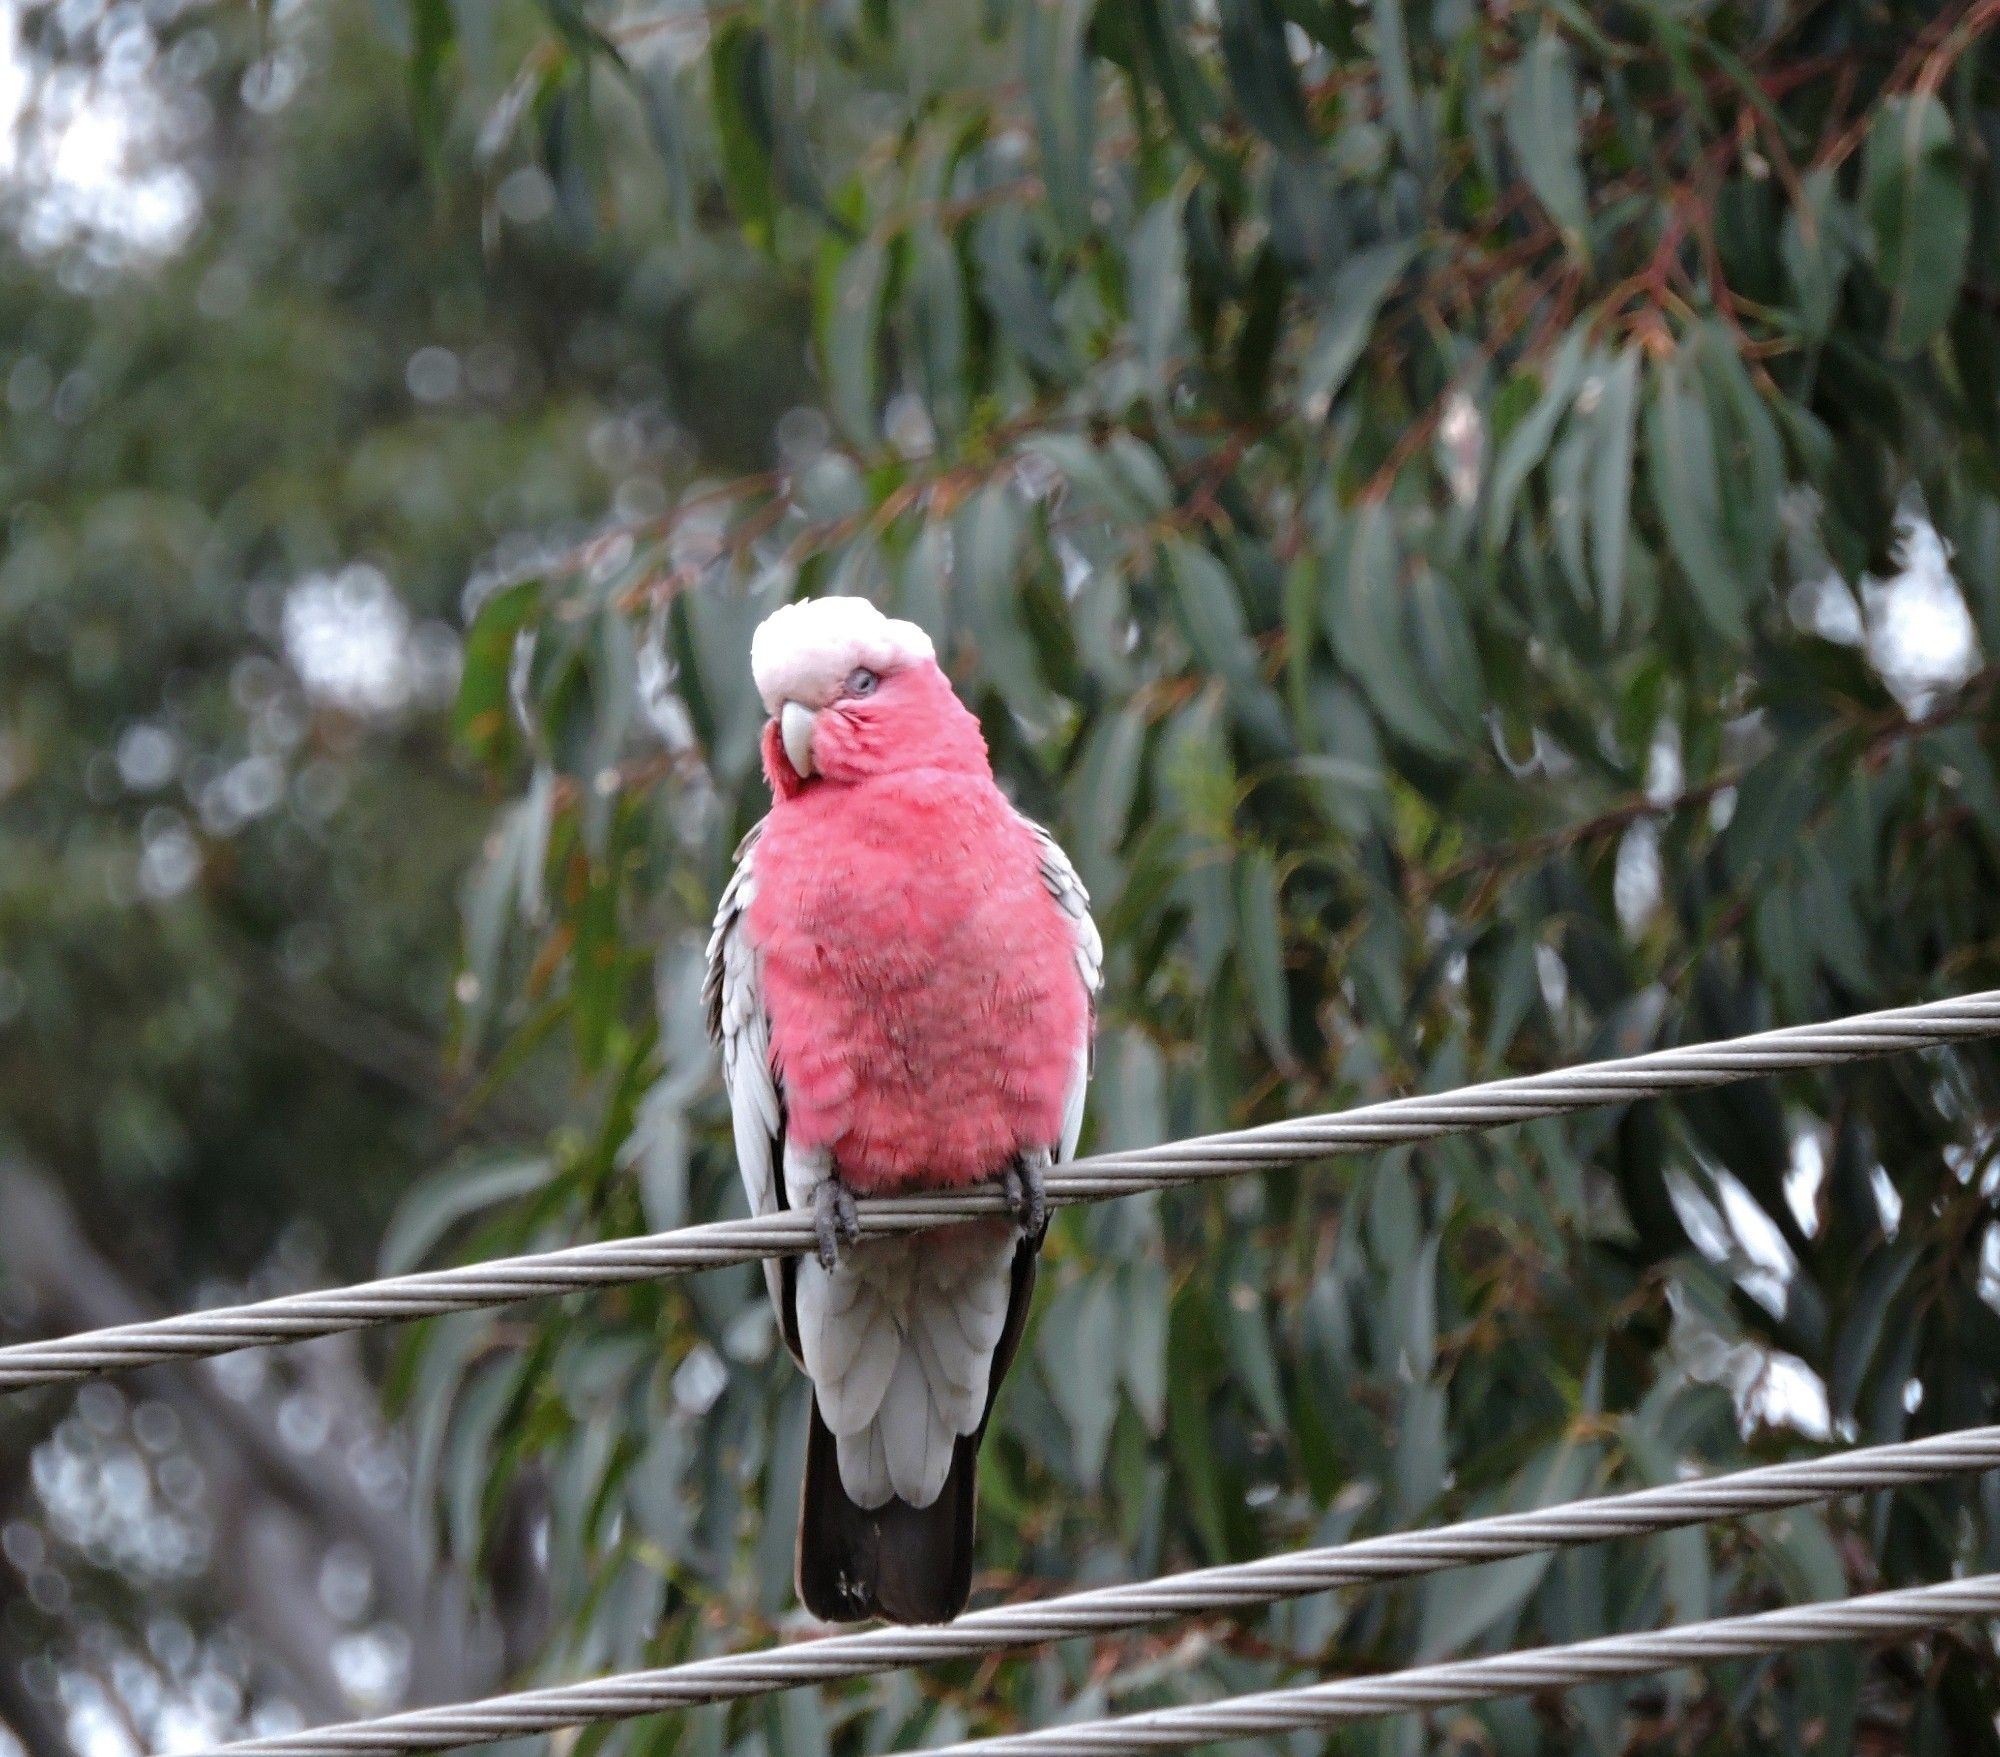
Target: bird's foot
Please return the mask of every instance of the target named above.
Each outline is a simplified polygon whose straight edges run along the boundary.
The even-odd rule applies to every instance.
[[[858,1210],[853,1191],[835,1175],[828,1175],[813,1188],[812,1213],[819,1263],[829,1273],[839,1264],[842,1246],[855,1244],[862,1238]]]
[[[1001,1186],[1007,1209],[1028,1237],[1039,1239],[1047,1226],[1048,1208],[1045,1175],[1049,1162],[1047,1154],[1029,1155],[1024,1154],[1011,1163],[1001,1175]]]

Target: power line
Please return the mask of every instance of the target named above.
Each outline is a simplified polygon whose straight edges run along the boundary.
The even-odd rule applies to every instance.
[[[226,1747],[228,1757],[391,1757],[543,1732],[587,1722],[622,1719],[1083,1636],[1115,1633],[1183,1616],[1247,1610],[1344,1586],[1393,1583],[1445,1569],[1661,1531],[2000,1467],[2000,1425],[1656,1487],[1557,1507],[1493,1516],[1427,1531],[1405,1532],[977,1611],[941,1627],[875,1629],[702,1659],[673,1666],[249,1741]]]
[[[1076,1161],[1048,1175],[1050,1202],[1066,1205],[1396,1144],[1415,1142],[1788,1071],[1824,1067],[1902,1051],[2000,1035],[2000,990],[1503,1080]],[[810,1250],[816,1242],[808,1216],[778,1213],[390,1278],[0,1348],[0,1393],[73,1380],[153,1362],[213,1355],[367,1327]],[[997,1188],[860,1202],[861,1232],[890,1237],[1002,1209]]]
[[[1339,1722],[1470,1703],[1735,1659],[1760,1657],[1846,1639],[1887,1639],[1941,1628],[1970,1618],[2000,1615],[2000,1574],[1577,1643],[1412,1668],[1397,1672],[1137,1714],[1122,1718],[960,1743],[923,1752],[919,1757],[1133,1757],[1206,1743],[1325,1727]]]

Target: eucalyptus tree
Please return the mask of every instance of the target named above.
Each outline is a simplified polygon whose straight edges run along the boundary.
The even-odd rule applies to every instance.
[[[1264,0],[548,8],[496,49],[440,0],[416,0],[406,21],[416,109],[445,144],[477,126],[495,190],[539,190],[576,224],[741,238],[809,302],[817,388],[750,473],[674,473],[664,504],[486,585],[468,631],[459,736],[509,792],[468,890],[461,1041],[498,1083],[525,1057],[567,1056],[573,1093],[531,1187],[439,1183],[422,1238],[481,1253],[731,1212],[736,1178],[696,998],[700,942],[736,841],[763,809],[748,631],[789,596],[857,592],[931,629],[1018,800],[1074,850],[1108,942],[1103,1026],[1088,1150],[1995,984],[2000,807],[1990,654],[2000,650],[1994,5],[1532,5]],[[1041,1590],[1651,1481],[1823,1439],[1875,1440],[1994,1417],[1993,1059],[1976,1049],[1781,1081],[1065,1215],[1052,1233],[1038,1318],[987,1447],[984,1586]],[[520,1472],[547,1480],[558,1675],[750,1641],[789,1609],[789,1521],[805,1418],[751,1270],[436,1326],[406,1368],[450,1542],[468,1552]],[[1124,1639],[964,1673],[585,1735],[590,1749],[858,1748],[1425,1656],[1574,1637],[1994,1564],[2000,1504],[1973,1485],[1537,1560],[1207,1627],[1188,1646]],[[1993,1750],[1992,1648],[1972,1634],[1901,1654],[1843,1653],[1339,1735],[1352,1750]]]

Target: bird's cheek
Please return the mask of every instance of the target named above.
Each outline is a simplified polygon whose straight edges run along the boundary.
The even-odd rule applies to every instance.
[[[814,726],[812,748],[816,774],[834,780],[852,780],[873,769],[869,757],[871,747],[865,717],[843,704],[835,704],[819,712]]]

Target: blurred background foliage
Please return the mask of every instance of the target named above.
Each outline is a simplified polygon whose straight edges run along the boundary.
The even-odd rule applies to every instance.
[[[666,253],[652,237],[581,237],[552,218],[481,230],[492,192],[472,162],[430,164],[408,107],[403,53],[365,6],[0,5],[0,1122],[0,1323],[13,1335],[365,1273],[412,1179],[467,1150],[532,1146],[565,1106],[559,1082],[478,1094],[448,1044],[460,877],[487,831],[493,800],[449,742],[466,581],[605,519],[657,510],[682,456],[754,463],[777,417],[811,389],[802,347],[761,353],[774,328],[803,328],[803,301],[732,238]],[[540,1638],[534,1574],[490,1564],[499,1614],[477,1614],[464,1579],[431,1573],[408,1528],[410,1453],[379,1413],[380,1356],[341,1346],[25,1399],[0,1407],[0,1721],[40,1756],[181,1748],[238,1728],[488,1688]]]
[[[7,1022],[0,1055],[19,1150],[145,1296],[180,1304],[206,1279],[319,1275],[537,1247],[740,1211],[723,1110],[695,1001],[700,944],[736,840],[764,809],[748,631],[788,596],[856,591],[931,627],[1016,799],[1063,838],[1092,889],[1110,960],[1088,1150],[2000,984],[2000,783],[1990,655],[2000,654],[1998,4],[1486,4],[1457,0],[989,0],[983,5],[334,4],[265,10],[76,2],[16,14],[44,117],[139,59],[176,139],[151,238],[117,240],[62,203],[61,151],[15,147],[6,394]],[[987,1442],[982,1589],[1040,1591],[1668,1479],[1686,1470],[1995,1420],[2000,1284],[1993,1057],[1972,1049],[1065,1214],[1053,1230],[1036,1325]],[[294,1534],[356,1563],[369,1592],[318,1596],[377,1662],[314,1684],[194,1557],[166,1590],[67,1526],[62,1482],[174,1456],[124,1397],[25,1400],[2,1596],[24,1704],[73,1741],[146,1746],[199,1707],[138,1608],[183,1599],[217,1674],[208,1725],[321,1713],[329,1696],[453,1694],[501,1672],[564,1677],[749,1643],[784,1627],[805,1400],[749,1269],[447,1322],[325,1371],[385,1376],[401,1435],[368,1428],[383,1511],[417,1515],[442,1561],[429,1589],[343,1530]],[[2000,1497],[1970,1483],[1498,1568],[1201,1627],[583,1734],[579,1750],[806,1753],[893,1745],[2000,1566]],[[1976,1631],[1887,1654],[1845,1651],[1341,1733],[1353,1752],[1995,1751],[1995,1651]],[[280,1362],[236,1406],[335,1396]],[[24,1324],[67,1310],[24,1269]]]

